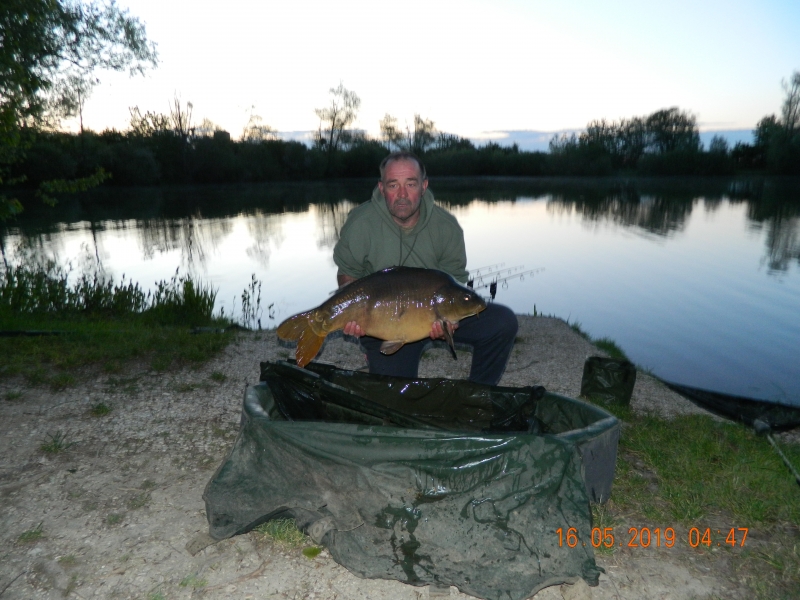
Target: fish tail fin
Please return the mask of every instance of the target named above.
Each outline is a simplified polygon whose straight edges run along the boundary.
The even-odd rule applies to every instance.
[[[318,336],[308,326],[302,333],[298,341],[296,352],[296,361],[298,366],[303,367],[311,361],[318,353],[326,336]]]
[[[310,327],[311,316],[313,311],[308,311],[293,316],[283,321],[279,326],[277,331],[278,338],[284,341],[298,341],[306,329]]]
[[[311,326],[314,310],[292,316],[280,324],[277,330],[277,334],[280,339],[286,341],[297,341],[296,360],[298,366],[303,367],[307,364],[316,356],[320,349],[325,338],[325,335],[321,336],[316,334]]]

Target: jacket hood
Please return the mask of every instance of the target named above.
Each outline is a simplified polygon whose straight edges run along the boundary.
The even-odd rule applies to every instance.
[[[434,201],[433,193],[427,188],[422,197],[420,203],[420,218],[418,222],[409,233],[416,235],[427,226],[433,213]],[[371,201],[383,220],[393,227],[400,236],[403,233],[402,229],[394,220],[388,209],[385,199],[377,184],[373,191]]]

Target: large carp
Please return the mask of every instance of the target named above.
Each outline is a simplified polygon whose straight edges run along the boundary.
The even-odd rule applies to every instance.
[[[343,328],[349,321],[355,321],[367,335],[385,340],[381,347],[381,352],[388,355],[397,351],[406,343],[414,342],[428,337],[435,321],[457,322],[461,319],[478,313],[487,307],[483,299],[471,289],[457,283],[450,275],[438,270],[404,267],[393,267],[359,279],[343,287],[319,307],[284,320],[277,329],[278,338],[287,341],[297,341],[296,362],[302,368],[316,356],[325,338],[329,333]],[[453,342],[446,324],[443,328],[449,344],[453,349]]]

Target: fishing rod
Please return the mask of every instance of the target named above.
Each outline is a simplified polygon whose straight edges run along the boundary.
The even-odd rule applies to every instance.
[[[519,266],[504,270],[500,272],[512,272],[508,275],[500,278],[494,278],[488,283],[484,283],[482,275],[478,277],[477,286],[474,277],[467,282],[467,286],[473,289],[478,289],[489,288],[491,299],[494,300],[496,296],[498,284],[503,284],[504,289],[508,287],[508,281],[519,277],[520,281],[524,281],[525,276],[534,274],[546,270],[543,268],[531,269],[524,271],[517,270],[524,268],[524,264]]]
[[[477,273],[470,272],[470,279],[481,279],[485,277],[491,277],[495,279],[500,275],[505,274],[510,274],[521,271],[524,267],[524,265],[519,265],[517,266],[503,269],[499,269],[495,271],[490,271],[485,274],[480,273],[479,269]]]
[[[765,435],[767,439],[775,451],[776,451],[795,478],[796,482],[800,485],[800,474],[791,462],[778,446],[772,435],[771,426],[766,422],[760,419],[756,419],[753,423],[753,427],[756,433]]]
[[[495,264],[486,266],[470,270],[470,273],[477,277],[480,273],[480,271],[488,270],[490,272],[495,268],[504,266],[505,262]]]

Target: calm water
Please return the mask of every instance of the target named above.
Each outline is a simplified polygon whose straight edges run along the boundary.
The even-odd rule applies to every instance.
[[[637,362],[665,379],[724,392],[800,404],[800,182],[796,180],[575,180],[433,179],[430,184],[439,202],[457,216],[465,232],[470,270],[490,265],[545,269],[534,276],[512,279],[500,285],[496,299],[520,313],[546,313],[577,322],[594,337],[611,337]],[[269,325],[322,302],[335,287],[335,267],[330,254],[349,209],[369,197],[374,181],[352,181],[335,183],[121,190],[105,190],[80,201],[65,201],[54,210],[40,208],[35,200],[25,200],[27,213],[0,233],[5,260],[13,263],[24,251],[81,267],[97,266],[117,280],[124,274],[147,289],[156,281],[187,271],[218,288],[217,308],[240,311],[240,296],[254,274],[262,283],[262,324]]]

